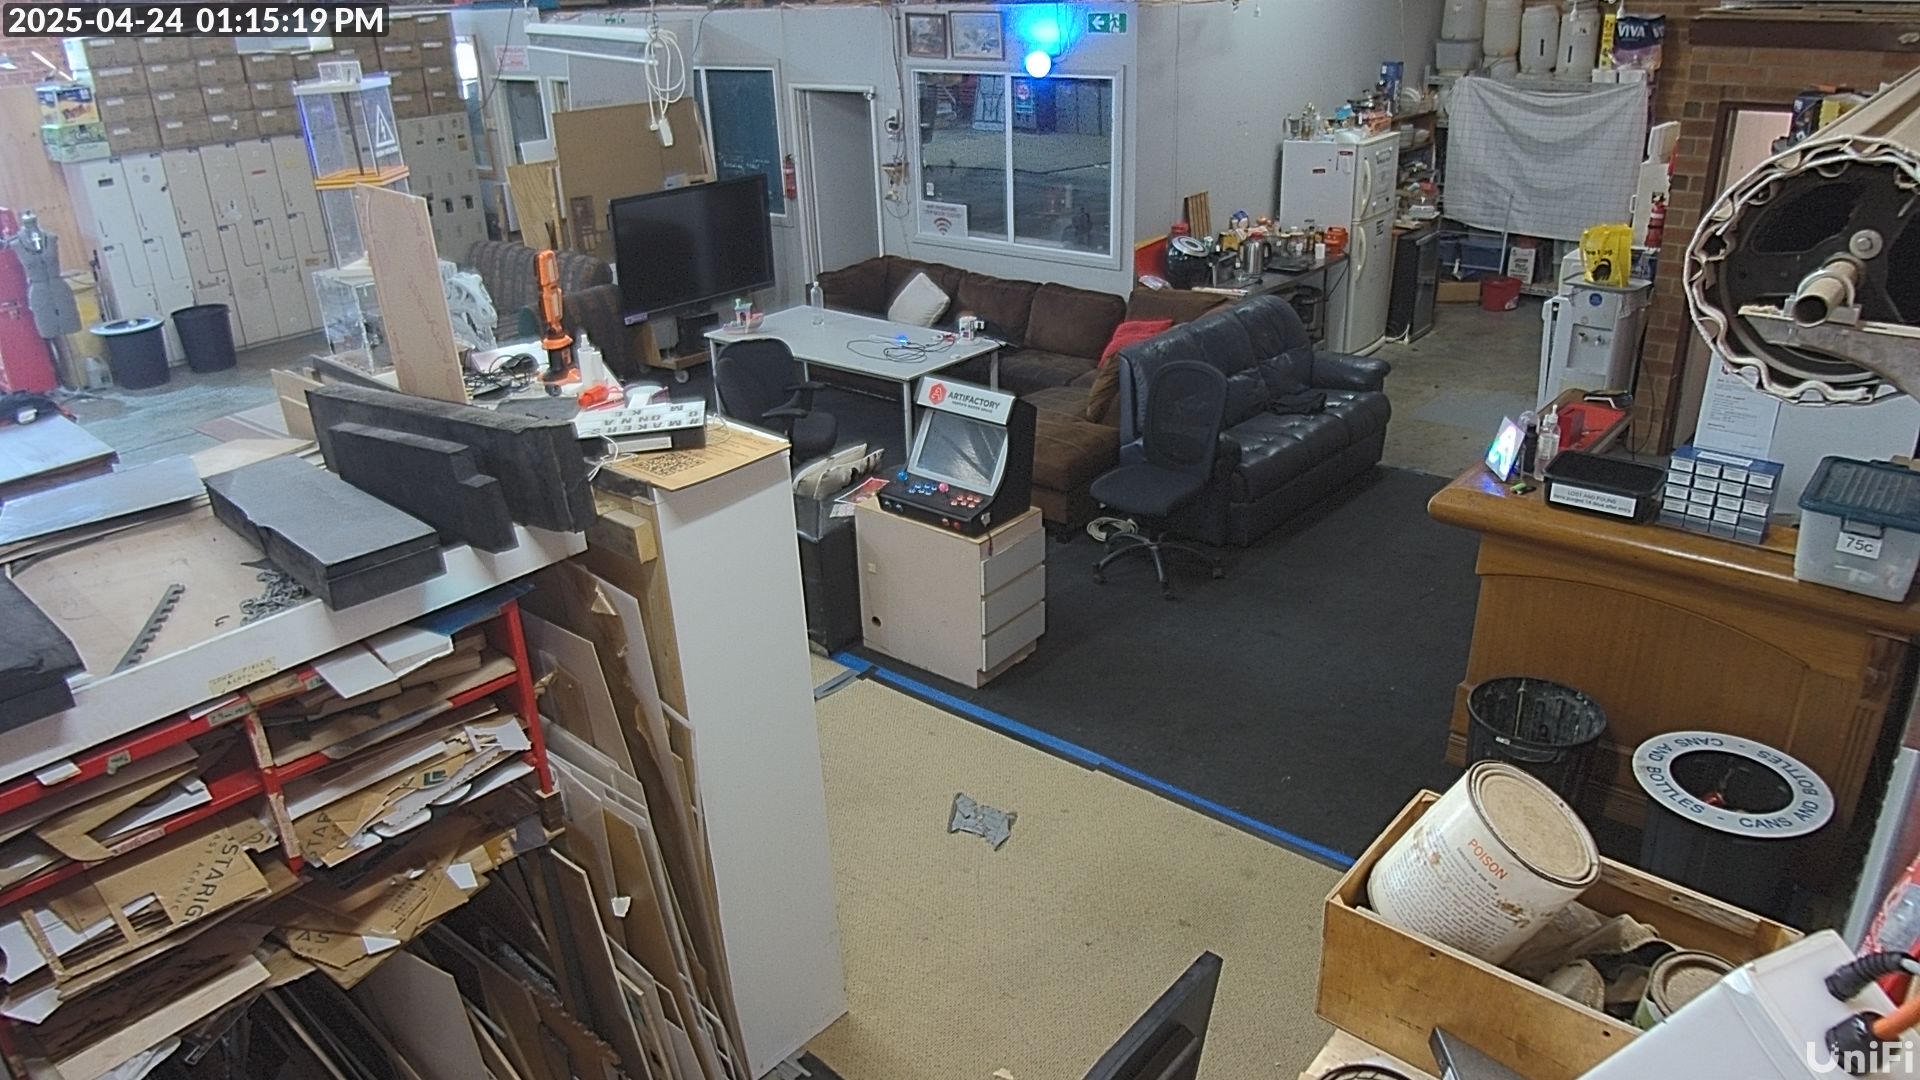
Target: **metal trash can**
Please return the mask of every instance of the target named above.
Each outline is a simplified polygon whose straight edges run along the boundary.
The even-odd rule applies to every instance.
[[[90,331],[105,342],[109,367],[115,384],[124,389],[138,390],[166,384],[170,378],[163,327],[159,320],[147,316],[95,324]]]
[[[202,304],[178,310],[171,314],[189,368],[196,373],[208,373],[231,369],[236,365],[236,353],[228,307],[223,304]]]
[[[1600,739],[1608,728],[1604,711],[1589,696],[1564,685],[1538,678],[1506,677],[1484,681],[1471,690],[1467,701],[1470,719],[1468,765],[1485,760],[1505,761],[1518,766],[1553,789],[1569,805],[1580,807]]]

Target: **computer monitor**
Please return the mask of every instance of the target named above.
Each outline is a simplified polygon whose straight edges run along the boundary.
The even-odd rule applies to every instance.
[[[609,206],[623,313],[630,324],[652,313],[769,287],[775,282],[765,176],[758,173],[734,179],[693,185],[613,200]]]
[[[919,431],[909,459],[909,468],[912,473],[971,492],[991,493],[997,491],[1006,466],[1009,430],[1004,426],[948,412],[929,411]]]
[[[1202,954],[1187,970],[1089,1071],[1084,1080],[1196,1080],[1222,965],[1221,958],[1209,951]]]

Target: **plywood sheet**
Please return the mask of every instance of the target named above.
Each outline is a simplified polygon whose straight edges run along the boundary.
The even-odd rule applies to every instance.
[[[83,269],[88,265],[92,240],[81,233],[60,168],[48,160],[40,136],[40,109],[33,85],[0,87],[0,193],[4,193],[4,204],[16,211],[31,210],[38,213],[42,228],[60,238],[62,269]],[[24,65],[30,58],[15,54]]]
[[[507,166],[507,183],[524,245],[537,249],[553,246],[568,246],[566,223],[559,196],[557,169],[551,162]]]
[[[559,168],[561,204],[572,233],[570,246],[611,262],[614,258],[612,236],[606,225],[607,207],[611,200],[712,180],[712,168],[698,105],[689,97],[671,105],[666,116],[676,138],[673,147],[665,147],[648,127],[650,118],[647,104],[631,104],[553,114],[553,133]]]
[[[0,426],[0,498],[10,497],[34,482],[60,478],[55,474],[63,474],[67,480],[83,476],[112,462],[116,456],[113,448],[67,418],[58,414],[44,417],[28,424]]]
[[[428,206],[424,198],[388,189],[364,186],[354,188],[355,200],[389,348],[402,392],[460,404],[468,401],[449,311],[443,290]]]
[[[666,450],[629,455],[607,466],[607,471],[669,491],[677,491],[712,479],[770,456],[787,448],[786,441],[755,432],[741,425],[709,423],[706,446],[681,450]]]

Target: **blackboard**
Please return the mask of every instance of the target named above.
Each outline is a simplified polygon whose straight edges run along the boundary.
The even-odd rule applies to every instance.
[[[761,69],[707,69],[704,73],[704,86],[718,179],[729,179],[757,173],[767,176],[770,214],[786,213],[773,71]]]

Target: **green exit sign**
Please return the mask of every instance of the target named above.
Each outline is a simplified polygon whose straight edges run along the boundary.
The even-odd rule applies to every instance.
[[[1128,32],[1128,15],[1123,12],[1090,12],[1087,17],[1088,32],[1096,34],[1124,34]]]

